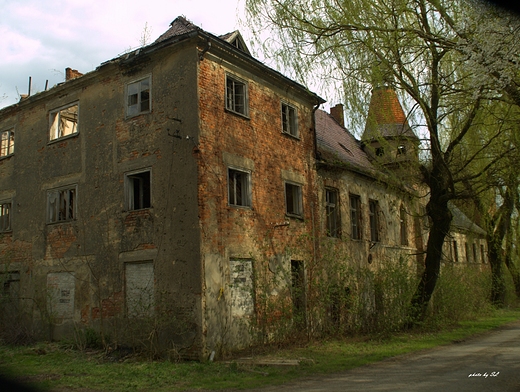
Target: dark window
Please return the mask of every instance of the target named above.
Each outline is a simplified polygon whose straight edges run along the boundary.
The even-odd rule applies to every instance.
[[[11,229],[11,203],[9,202],[5,202],[0,204],[0,232],[4,232],[12,230]]]
[[[376,156],[380,157],[384,155],[385,151],[384,153],[384,149],[383,147],[379,147],[375,149],[375,152]]]
[[[400,145],[399,147],[398,145],[397,151],[397,155],[406,155],[406,146],[404,145]]]
[[[466,262],[471,262],[470,256],[468,243],[466,241],[464,244],[465,250]]]
[[[458,249],[457,242],[455,241],[453,241],[453,250],[454,262],[458,262],[459,260],[458,253]]]
[[[74,220],[76,217],[76,192],[77,194],[76,186],[48,191],[48,222],[51,223]]]
[[[236,79],[228,76],[226,80],[226,109],[244,115],[248,115],[247,96],[247,86],[245,82]]]
[[[406,211],[404,207],[400,207],[400,233],[401,245],[408,246],[408,230],[407,215]]]
[[[327,233],[328,236],[340,238],[341,234],[341,222],[340,218],[339,197],[339,192],[335,189],[325,189],[326,203],[326,211]]]
[[[373,200],[369,200],[369,215],[370,225],[371,241],[374,242],[379,242],[380,240],[379,227],[379,206],[378,201]]]
[[[293,314],[295,322],[299,323],[303,323],[305,320],[305,282],[304,265],[303,261],[297,260],[291,260],[291,295],[293,306]]]
[[[142,113],[149,112],[151,109],[150,76],[145,78],[127,85],[127,115],[128,117],[137,115]]]
[[[251,206],[250,183],[250,173],[238,170],[232,169],[228,169],[229,197],[229,204],[235,206]]]
[[[299,136],[297,125],[297,112],[295,108],[287,104],[282,103],[282,128],[283,132],[291,135],[297,137]]]
[[[78,104],[74,104],[67,107],[51,112],[50,113],[50,132],[49,136],[51,141],[57,139],[78,133]]]
[[[485,255],[485,248],[483,244],[480,245],[481,251],[481,259],[482,263],[485,263],[486,262]]]
[[[292,215],[301,217],[303,214],[302,189],[301,186],[296,184],[290,183],[285,183],[286,212],[288,215]]]
[[[148,170],[142,172],[127,174],[125,180],[127,206],[127,210],[135,210],[149,208],[151,207],[151,180],[150,171]]]
[[[356,195],[350,195],[350,206],[351,228],[351,239],[358,240],[362,238],[361,212],[361,201],[360,196]]]
[[[474,262],[478,263],[479,262],[478,259],[477,246],[474,242],[472,245],[473,251],[473,258]]]
[[[0,149],[0,157],[3,157],[8,156],[14,153],[14,131],[12,130],[9,130],[1,132]]]

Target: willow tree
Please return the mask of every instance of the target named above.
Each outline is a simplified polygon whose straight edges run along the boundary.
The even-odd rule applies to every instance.
[[[463,182],[469,179],[475,181],[500,158],[486,159],[488,165],[473,173],[474,165],[499,139],[500,127],[470,155],[464,147],[473,128],[478,125],[478,116],[486,102],[501,95],[496,92],[512,85],[500,73],[511,65],[486,64],[484,52],[478,46],[479,22],[476,4],[468,1],[424,0],[246,0],[250,26],[265,43],[264,51],[277,60],[285,72],[289,70],[305,85],[314,76],[319,76],[320,88],[335,86],[341,89],[351,127],[362,127],[366,117],[366,107],[371,86],[382,83],[390,84],[399,94],[423,132],[428,152],[421,164],[422,179],[429,189],[427,212],[431,222],[423,272],[411,305],[411,320],[417,321],[423,318],[439,277],[443,243],[449,232],[452,218],[447,202],[457,198],[464,189]]]

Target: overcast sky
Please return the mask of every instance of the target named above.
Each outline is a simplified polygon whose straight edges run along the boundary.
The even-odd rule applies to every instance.
[[[213,34],[220,35],[240,29],[247,41],[247,32],[240,22],[243,18],[244,10],[243,0],[53,0],[0,0],[0,94],[0,108],[18,102],[20,94],[27,94],[29,77],[32,77],[32,93],[44,90],[47,79],[50,87],[64,80],[65,67],[69,67],[84,73],[91,71],[103,62],[112,59],[128,49],[140,46],[140,40],[146,24],[151,32],[150,36],[151,42],[168,29],[170,23],[179,15],[183,15],[196,25]]]

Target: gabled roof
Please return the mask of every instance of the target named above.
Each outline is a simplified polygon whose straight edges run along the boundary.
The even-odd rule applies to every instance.
[[[332,164],[344,164],[358,169],[364,172],[373,172],[375,169],[373,165],[369,160],[366,154],[361,148],[360,144],[350,132],[342,126],[329,114],[322,110],[315,111],[315,121],[317,144],[321,159]]]
[[[486,236],[486,231],[477,225],[452,203],[449,201],[448,206],[453,216],[451,226],[460,230],[465,231],[476,234]]]
[[[251,54],[243,38],[238,30],[234,31],[218,37],[250,55],[252,55]]]
[[[373,90],[369,108],[365,130],[362,137],[363,142],[385,138],[402,138],[402,137],[419,140],[410,127],[405,114],[400,103],[395,90],[389,87],[378,87]]]
[[[170,28],[164,33],[156,39],[155,43],[160,42],[172,37],[182,35],[193,31],[202,30],[202,29],[195,25],[184,17],[183,16],[179,16],[170,24]]]

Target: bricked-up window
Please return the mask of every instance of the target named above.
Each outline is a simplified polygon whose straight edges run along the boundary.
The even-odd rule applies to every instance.
[[[11,230],[11,203],[9,202],[1,202],[0,205],[0,232],[6,232]]]
[[[64,137],[76,134],[78,133],[78,104],[76,103],[50,112],[50,141],[55,140]]]
[[[126,205],[127,210],[137,210],[151,207],[151,174],[150,170],[143,170],[145,171],[134,172],[125,174],[125,183]]]
[[[341,222],[340,218],[339,197],[339,193],[337,189],[329,188],[325,190],[326,204],[326,212],[327,232],[327,236],[339,238],[341,235]]]
[[[282,103],[282,128],[283,132],[291,135],[295,137],[299,137],[297,122],[297,110],[293,107],[285,103]]]
[[[369,200],[369,218],[370,226],[371,242],[380,242],[379,221],[379,205],[378,201],[374,200]]]
[[[361,199],[359,195],[352,194],[349,196],[350,202],[350,207],[351,229],[351,238],[355,240],[360,240],[362,237],[362,232],[361,209]]]
[[[77,186],[71,186],[64,188],[56,189],[48,191],[48,223],[62,222],[74,220],[76,217]]]
[[[0,157],[5,157],[10,155],[14,153],[14,132],[11,128],[11,130],[8,130],[1,132],[0,139],[1,137],[0,144]]]
[[[144,113],[151,111],[151,77],[147,77],[142,79],[128,84],[127,87],[127,110],[126,108],[127,117],[135,116]]]
[[[230,205],[235,206],[239,206],[250,207],[251,203],[250,180],[251,176],[249,172],[228,168],[228,190],[229,196],[228,200]]]
[[[289,215],[293,216],[302,217],[303,215],[302,186],[298,184],[286,182],[285,185],[286,212]]]
[[[400,239],[401,245],[407,246],[408,244],[408,231],[407,214],[405,209],[402,205],[400,211]]]
[[[234,317],[243,317],[253,314],[254,310],[253,287],[253,268],[251,259],[230,259],[230,272],[231,312]]]
[[[226,78],[226,109],[247,116],[248,114],[248,91],[247,84],[243,81],[236,78],[228,75]]]
[[[144,262],[125,263],[125,296],[127,316],[130,318],[149,317],[155,313],[155,289],[154,268],[152,260]]]

